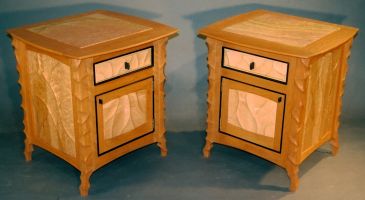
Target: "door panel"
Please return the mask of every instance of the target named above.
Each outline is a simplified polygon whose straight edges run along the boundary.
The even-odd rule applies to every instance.
[[[115,90],[96,96],[97,108],[98,134],[99,155],[109,150],[119,146],[127,142],[153,131],[153,94],[152,90],[153,84],[153,79],[149,78]]]
[[[241,82],[223,78],[222,83],[221,111],[220,128],[221,131],[228,134],[250,142],[280,152],[283,117],[285,102],[285,94],[283,94],[261,88]]]

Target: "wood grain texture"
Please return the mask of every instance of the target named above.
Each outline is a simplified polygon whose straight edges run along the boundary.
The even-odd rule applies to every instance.
[[[23,122],[24,127],[23,131],[25,135],[25,139],[24,141],[25,145],[24,154],[26,161],[31,161],[31,156],[33,149],[32,141],[33,137],[32,130],[32,109],[30,105],[29,87],[28,76],[28,72],[26,66],[27,61],[26,52],[26,45],[19,40],[13,39],[12,44],[13,45],[17,63],[16,68],[18,72],[19,76],[18,82],[20,86],[20,93],[22,97],[21,106],[23,110],[24,115]]]
[[[111,16],[106,15],[101,13],[90,13],[90,14],[78,17],[72,18],[67,19],[52,23],[36,26],[27,29],[30,31],[51,39],[79,48],[83,48],[97,44],[113,40],[146,31],[152,29],[149,27]]]
[[[251,93],[243,91],[233,89],[229,89],[228,96],[228,123],[242,129],[256,134],[265,136],[273,138],[275,133],[276,118],[277,108],[277,103],[271,100],[261,96]]]
[[[208,47],[208,63],[211,68],[209,75],[208,111],[207,142],[203,150],[208,157],[213,142],[244,150],[268,160],[286,169],[290,182],[290,191],[297,191],[299,184],[299,165],[312,153],[327,141],[331,140],[333,155],[338,151],[338,134],[339,118],[341,111],[341,100],[347,68],[347,61],[352,40],[358,30],[355,28],[287,15],[275,12],[263,10],[256,10],[219,21],[200,29],[199,34],[207,37]],[[245,93],[251,93],[274,100],[281,95],[285,102],[285,107],[281,115],[276,114],[276,121],[284,117],[281,122],[277,123],[274,137],[267,137],[244,129],[256,130],[255,124],[265,125],[265,123],[252,123],[252,127],[244,127],[243,122],[250,121],[253,113],[261,111],[262,106],[252,106],[252,104],[260,104],[260,99],[255,98],[250,103],[247,99],[239,100],[241,91]],[[283,80],[284,71],[287,75],[286,84],[278,83],[270,78],[254,72],[256,65],[255,57],[250,58],[249,54],[283,61],[287,63],[287,69],[280,70],[282,75],[272,75],[279,77]],[[267,111],[263,114],[257,115],[258,121],[264,120],[271,113]],[[282,139],[276,149],[271,146],[281,135]],[[208,41],[215,41],[215,46],[211,49]],[[283,104],[278,103],[277,112],[278,114]],[[220,62],[221,60],[224,68],[219,71]],[[223,48],[227,51],[222,54],[218,50]],[[255,62],[255,67],[249,68],[251,62]],[[282,135],[278,134],[279,130],[283,130]],[[283,129],[277,129],[281,123]],[[219,129],[215,128],[218,123],[220,125]],[[252,73],[261,76],[252,76]],[[218,97],[222,101],[216,101]],[[240,101],[243,106],[239,107]]]
[[[155,114],[154,112],[155,118],[155,129],[154,138],[160,148],[161,152],[161,156],[167,156],[167,150],[165,134],[166,133],[165,122],[165,94],[164,87],[166,79],[165,75],[166,55],[166,47],[168,38],[164,38],[159,40],[154,43],[155,47],[155,55],[154,78],[155,76],[154,84]]]
[[[152,63],[151,58],[151,48],[150,48],[143,50],[130,54],[122,56],[109,60],[95,64],[94,68],[95,70],[94,75],[95,73],[95,83],[97,83],[131,72],[149,66],[151,66]],[[128,63],[130,68],[125,68],[125,63]]]
[[[209,89],[208,87],[207,103],[208,109],[207,107],[206,132],[207,134],[205,139],[206,141],[205,145],[203,149],[203,155],[206,159],[210,156],[210,152],[213,146],[214,141],[217,136],[217,132],[219,128],[219,116],[218,118],[219,108],[220,80],[221,69],[218,64],[220,62],[220,58],[219,54],[222,52],[220,50],[222,46],[221,42],[213,39],[207,38],[206,42],[208,49],[208,71],[209,69],[208,75]]]
[[[95,124],[95,120],[93,102],[93,87],[92,82],[93,78],[92,63],[92,59],[80,60],[74,59],[71,67],[72,77],[72,84],[74,107],[74,111],[76,114],[75,119],[77,138],[76,142],[77,150],[77,158],[79,165],[79,169],[81,173],[80,178],[81,183],[79,188],[81,196],[88,196],[88,191],[90,186],[89,179],[91,175],[95,169],[96,149],[96,142],[95,138],[96,132],[93,128]]]
[[[104,138],[106,139],[110,139],[128,132],[146,123],[147,119],[147,110],[146,97],[147,93],[146,90],[139,90],[139,91],[127,94],[103,104]]]
[[[56,55],[69,57],[77,59],[84,59],[107,54],[111,54],[118,51],[128,50],[128,49],[143,45],[147,43],[152,43],[160,39],[171,36],[177,33],[177,29],[169,26],[146,19],[115,12],[103,10],[98,10],[76,15],[50,20],[36,24],[29,25],[9,30],[8,31],[12,38],[16,38],[19,39],[27,44]],[[67,20],[74,19],[93,14],[100,14],[126,21],[133,24],[137,24],[151,28],[149,30],[128,35],[111,40],[102,42],[82,48],[76,47],[41,35],[30,31],[28,29],[39,26],[50,24],[56,24]],[[97,32],[101,31],[99,27],[94,27],[93,32]],[[113,30],[113,27],[103,31]],[[92,35],[94,33],[87,33],[88,35]],[[104,37],[102,36],[98,36],[95,38]],[[103,23],[98,25],[103,26]],[[65,34],[70,36],[72,34]],[[67,35],[62,37],[68,37]],[[94,40],[91,37],[90,40]]]
[[[87,196],[90,188],[90,177],[94,171],[115,159],[123,155],[150,144],[157,142],[160,147],[163,157],[167,152],[165,135],[164,112],[164,84],[165,80],[164,69],[166,61],[166,44],[169,36],[178,31],[174,28],[145,19],[108,11],[99,10],[48,21],[9,30],[12,38],[18,65],[19,81],[21,86],[22,106],[24,110],[25,156],[27,161],[31,160],[31,153],[33,144],[42,148],[56,155],[69,163],[81,172],[79,189],[82,196]],[[111,81],[94,85],[94,63],[99,64],[95,72],[101,81],[111,78],[116,78]],[[126,71],[118,69],[124,66],[124,62],[129,62],[130,69]],[[139,71],[125,76],[115,77],[135,70]],[[153,64],[151,57],[153,48],[155,52]],[[147,66],[152,67],[141,70],[137,70]],[[107,119],[103,120],[104,113]],[[104,60],[110,60],[101,64]]]
[[[339,79],[338,83],[336,99],[335,100],[336,102],[334,108],[335,106],[335,113],[331,139],[332,151],[332,155],[336,155],[339,149],[338,132],[340,125],[340,119],[342,104],[342,97],[344,93],[345,82],[348,69],[348,63],[347,61],[350,55],[351,51],[350,51],[352,44],[353,40],[352,39],[343,45],[342,50],[342,54],[340,60]]]
[[[340,29],[337,25],[331,24],[331,25],[295,17],[289,17],[285,15],[277,13],[266,13],[251,18],[242,22],[237,23],[226,27],[222,30],[240,35],[244,35],[264,40],[266,40],[292,46],[303,47],[308,45],[313,42],[318,40],[327,35],[336,31]]]
[[[257,10],[253,11],[230,17],[224,20],[218,21],[199,30],[199,34],[210,38],[244,47],[251,48],[262,51],[267,52],[289,56],[304,58],[310,58],[327,52],[341,45],[355,36],[359,29],[342,25],[338,25],[316,20],[299,17],[266,10]],[[304,32],[297,35],[290,32],[292,30],[288,29],[289,33],[300,40],[303,35],[304,39],[308,34],[311,35],[311,29],[315,30],[322,26],[334,26],[340,28],[336,31],[332,32],[304,46],[295,46],[286,44],[278,41],[288,37],[286,34],[287,29],[282,29],[277,33],[271,28],[276,26],[276,24],[284,23],[292,20],[297,21],[301,21],[313,23],[313,27],[307,27],[307,30],[303,30],[301,27],[297,27]],[[267,35],[268,38],[264,39],[251,36],[232,33],[224,30],[227,27],[244,22],[265,14],[284,16],[280,23],[274,19],[268,18],[266,23],[268,31],[272,33],[275,37],[269,39],[270,35]],[[255,34],[254,36],[263,34],[266,35],[264,31],[259,34]],[[295,24],[288,24],[288,26],[295,26]]]
[[[299,185],[299,178],[298,173],[299,169],[300,159],[301,139],[303,134],[304,126],[304,119],[306,111],[305,108],[308,92],[308,82],[310,70],[310,60],[306,59],[298,59],[296,67],[294,71],[294,82],[291,87],[291,93],[288,95],[291,95],[291,116],[290,132],[286,133],[288,138],[287,141],[287,151],[286,168],[288,175],[290,179],[290,191],[296,191]]]
[[[284,82],[286,82],[288,68],[287,63],[282,62],[261,57],[241,52],[229,49],[224,49],[224,66],[243,71],[253,74],[255,74],[270,78]],[[254,68],[250,69],[251,63],[254,63]]]
[[[313,59],[310,65],[311,70],[309,76],[308,94],[306,102],[306,115],[304,121],[304,125],[302,147],[302,159],[312,151],[313,151],[313,146],[322,141],[324,137],[332,134],[334,114],[335,102],[337,94],[338,80],[342,49],[339,48],[327,53],[317,59]]]
[[[71,156],[76,157],[75,137],[72,104],[71,78],[70,67],[49,56],[31,51],[27,51],[28,69],[31,94],[31,98],[33,110],[32,116],[34,119],[35,130],[36,137],[48,143],[53,147]]]

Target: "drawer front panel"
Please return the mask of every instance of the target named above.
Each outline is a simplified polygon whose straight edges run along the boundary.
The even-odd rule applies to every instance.
[[[98,140],[98,147],[99,155],[130,141],[153,131],[153,78],[148,78],[148,79],[137,82],[100,95],[95,98],[97,106]]]
[[[285,83],[287,82],[288,67],[288,63],[272,59],[235,50],[227,48],[223,48],[223,61],[222,63],[224,67],[237,70],[262,77]]]
[[[280,152],[281,146],[281,140],[282,126],[285,103],[285,94],[283,94],[261,88],[241,82],[223,78],[222,83],[221,111],[220,126],[220,131],[228,134],[275,151]]]
[[[150,47],[134,52],[126,54],[100,62],[94,64],[94,83],[97,84],[108,81],[128,73],[139,70],[145,68],[153,66],[153,47]]]

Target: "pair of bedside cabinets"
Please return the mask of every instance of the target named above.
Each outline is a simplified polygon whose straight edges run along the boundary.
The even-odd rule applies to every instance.
[[[16,57],[24,113],[25,159],[30,162],[34,144],[67,161],[81,172],[80,194],[84,196],[88,194],[90,176],[94,171],[113,160],[129,152],[153,143],[157,143],[163,156],[167,155],[164,118],[164,68],[166,61],[166,46],[168,38],[177,33],[177,29],[151,21],[118,13],[101,10],[54,20],[10,30]],[[219,21],[200,30],[199,34],[206,37],[208,48],[209,87],[206,143],[202,153],[208,158],[214,142],[244,150],[268,160],[286,169],[291,182],[290,190],[295,191],[298,186],[298,167],[303,160],[325,142],[331,141],[334,155],[338,150],[338,131],[342,97],[347,68],[347,62],[353,37],[357,34],[357,29],[263,10],[258,10]]]

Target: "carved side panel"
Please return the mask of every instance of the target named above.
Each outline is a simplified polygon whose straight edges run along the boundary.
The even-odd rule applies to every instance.
[[[350,55],[350,49],[352,44],[352,40],[350,40],[343,46],[341,60],[341,67],[339,71],[338,89],[336,98],[335,111],[335,117],[333,126],[332,143],[331,143],[333,148],[332,151],[333,155],[337,154],[339,148],[338,139],[338,131],[340,124],[340,119],[342,104],[342,97],[344,93],[345,81],[348,69],[348,65],[347,61]]]
[[[209,84],[208,86],[207,107],[206,133],[207,131],[206,142],[203,152],[204,157],[209,157],[211,148],[214,141],[216,137],[218,130],[219,119],[218,115],[219,111],[220,81],[221,70],[219,65],[221,57],[220,55],[220,51],[222,44],[222,42],[209,38],[207,38],[206,41],[208,48],[208,80]]]
[[[77,150],[77,159],[79,163],[79,169],[81,172],[80,180],[81,178],[80,192],[83,196],[87,195],[90,186],[89,182],[89,178],[95,169],[95,159],[97,154],[96,149],[95,115],[93,95],[93,84],[92,63],[92,59],[81,60],[72,60],[72,64],[71,68],[72,72],[72,81],[73,95],[75,114],[76,112],[75,121],[75,129],[77,133],[77,138],[76,142]]]
[[[152,61],[151,58],[152,53],[151,52],[151,48],[150,48],[140,51],[134,53],[119,57],[109,60],[96,64],[95,65],[95,82],[98,83],[130,72],[133,71],[149,66],[151,66]],[[126,69],[125,63],[129,63],[129,68],[127,67]]]
[[[26,66],[26,48],[25,44],[14,38],[13,39],[12,44],[14,47],[14,52],[16,57],[17,63],[16,68],[18,72],[19,76],[18,82],[20,86],[20,92],[22,99],[21,106],[23,110],[24,116],[23,121],[24,127],[25,141],[25,148],[24,153],[26,161],[30,161],[31,159],[31,154],[33,150],[32,143],[32,139],[33,135],[32,130],[32,113],[30,103],[28,83],[28,74]]]
[[[290,128],[289,131],[285,133],[287,138],[286,145],[286,153],[285,151],[287,157],[286,162],[286,167],[288,175],[290,179],[290,190],[294,191],[298,188],[299,182],[298,172],[299,168],[298,167],[300,163],[300,142],[303,136],[305,111],[306,101],[308,93],[308,81],[310,74],[310,59],[298,59],[297,64],[294,70],[293,79],[290,94],[290,105],[288,110],[291,112],[289,117],[291,118]]]
[[[128,132],[138,127],[147,122],[147,104],[146,100],[147,90],[139,90],[139,91],[127,94],[115,99],[111,100],[103,105],[103,110],[104,132],[104,139],[110,139]]]
[[[155,103],[154,107],[155,125],[155,131],[154,138],[161,150],[161,156],[167,156],[167,151],[165,135],[166,130],[165,127],[165,96],[164,85],[166,80],[165,76],[166,54],[166,47],[168,38],[164,38],[155,42],[155,52],[154,81],[154,99]]]
[[[305,126],[303,134],[303,146],[302,151],[311,150],[313,146],[321,142],[323,137],[328,136],[332,131],[337,90],[337,86],[341,54],[341,49],[339,48],[331,52],[327,53],[311,63],[311,71],[308,88],[309,95],[307,96],[306,113],[305,120],[304,122]]]
[[[273,138],[275,133],[276,118],[277,108],[277,103],[271,100],[261,96],[251,93],[243,91],[233,89],[229,89],[228,106],[228,123],[247,131],[257,134]]]
[[[77,156],[76,155],[73,110],[70,67],[51,57],[46,55],[31,51],[27,51],[29,79],[31,94],[31,98],[33,110],[32,116],[34,120],[35,132],[36,137],[55,148],[73,157]]]

